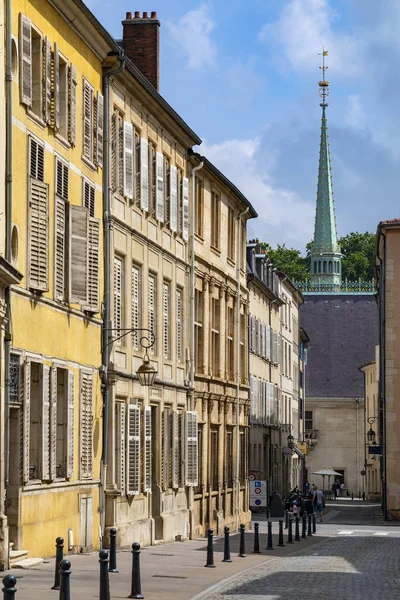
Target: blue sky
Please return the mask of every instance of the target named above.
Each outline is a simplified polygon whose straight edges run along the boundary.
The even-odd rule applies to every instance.
[[[302,249],[313,236],[320,127],[320,112],[318,90],[320,52],[323,46],[329,50],[327,76],[331,84],[328,114],[328,121],[338,233],[342,236],[352,231],[375,231],[379,220],[400,217],[399,180],[400,165],[399,90],[398,66],[400,55],[400,1],[390,0],[380,3],[373,0],[218,0],[211,1],[191,0],[136,0],[87,0],[88,6],[116,39],[122,36],[121,22],[127,11],[156,11],[161,23],[161,93],[203,140],[200,151],[216,164],[246,195],[259,213],[259,219],[250,221],[249,234],[274,244],[282,243]]]

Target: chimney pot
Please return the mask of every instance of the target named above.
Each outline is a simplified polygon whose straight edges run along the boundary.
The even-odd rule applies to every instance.
[[[140,18],[140,13],[139,11],[135,11],[134,16],[135,19]]]
[[[143,12],[143,19],[147,19],[148,17],[148,13],[147,12]]]
[[[157,13],[154,11],[151,12],[151,17],[152,19],[156,19],[157,17]]]
[[[126,15],[126,20],[131,20],[132,18],[132,14],[131,12],[127,12]]]
[[[159,29],[160,25],[155,11],[147,12],[134,11],[134,19],[132,19],[132,13],[126,13],[126,20],[123,21],[123,47],[125,55],[130,59],[154,87],[158,92],[159,88]]]

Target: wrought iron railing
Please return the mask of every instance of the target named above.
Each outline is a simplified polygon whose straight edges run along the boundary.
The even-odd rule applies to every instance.
[[[364,281],[360,280],[356,281],[350,281],[346,280],[339,284],[329,284],[321,282],[301,281],[295,283],[296,287],[303,293],[367,293],[372,294],[376,292],[374,280],[368,281]]]

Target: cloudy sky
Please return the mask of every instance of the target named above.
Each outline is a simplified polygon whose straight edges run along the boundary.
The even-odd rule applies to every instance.
[[[116,39],[122,36],[121,22],[127,11],[156,11],[161,23],[161,93],[204,141],[199,150],[218,166],[246,195],[259,213],[259,218],[250,223],[250,234],[273,244],[282,243],[303,249],[313,235],[320,124],[318,88],[320,56],[323,45],[329,51],[327,76],[331,84],[328,119],[337,221],[339,236],[355,231],[375,231],[378,220],[400,217],[399,181],[400,169],[400,137],[398,85],[397,75],[400,53],[400,0],[295,0],[132,0],[87,0],[88,6]]]

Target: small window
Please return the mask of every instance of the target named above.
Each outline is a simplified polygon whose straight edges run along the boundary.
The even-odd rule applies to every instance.
[[[195,226],[195,232],[198,236],[203,237],[203,214],[204,194],[203,183],[202,179],[196,177],[196,186],[195,191],[196,189],[195,201],[196,205]]]
[[[164,205],[164,219],[165,223],[169,223],[170,219],[170,205],[171,199],[170,195],[171,183],[171,170],[170,159],[164,155],[163,158],[163,183]]]
[[[87,80],[83,79],[83,153],[83,157],[92,163],[93,161],[93,128],[94,107],[93,96],[93,88]]]
[[[68,165],[56,156],[55,161],[55,165],[56,170],[55,174],[56,180],[55,187],[56,191],[56,195],[63,200],[68,201],[69,195],[69,172]]]
[[[148,281],[148,329],[152,332],[154,336],[157,336],[157,279],[156,275],[149,274]],[[156,346],[157,344],[157,340],[154,345],[149,349],[149,354],[156,354],[157,350]]]
[[[83,181],[83,205],[88,209],[90,217],[95,217],[95,185],[84,178]]]
[[[228,212],[228,246],[227,250],[228,258],[234,261],[235,260],[236,240],[236,228],[235,217],[233,209],[229,207]]]
[[[307,411],[306,409],[305,414],[305,430],[308,431],[313,429],[313,412],[311,411]]]
[[[211,333],[211,365],[213,376],[220,377],[220,332],[220,298],[212,298]]]
[[[214,491],[218,490],[219,476],[219,471],[218,467],[219,459],[219,429],[214,426],[211,430],[210,456],[210,481],[211,487]]]
[[[33,138],[29,136],[29,176],[39,181],[44,181],[44,145],[39,143]]]
[[[211,246],[217,249],[219,248],[219,232],[220,224],[219,226],[220,214],[220,197],[216,192],[212,192],[211,199]]]
[[[166,360],[170,358],[170,301],[170,283],[165,281],[163,283],[163,355]]]
[[[148,172],[149,170],[149,214],[155,216],[156,206],[157,182],[156,157],[157,153],[155,144],[149,141],[148,147],[149,157],[149,162],[148,160],[149,167]]]
[[[69,96],[68,75],[68,64],[62,56],[59,56],[58,67],[59,71],[58,76],[58,82],[59,90],[58,88],[59,116],[59,133],[64,139],[68,139],[68,100]]]
[[[177,287],[176,294],[176,353],[176,357],[178,362],[183,362],[183,290]]]

